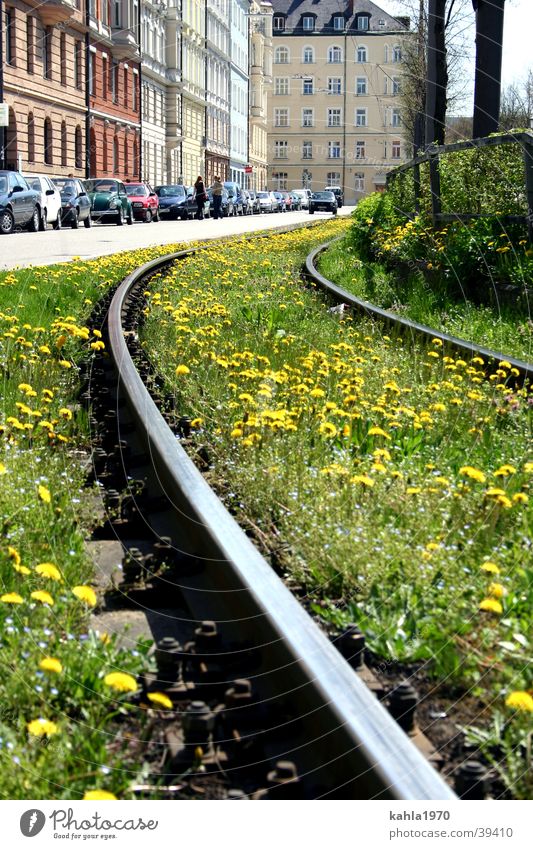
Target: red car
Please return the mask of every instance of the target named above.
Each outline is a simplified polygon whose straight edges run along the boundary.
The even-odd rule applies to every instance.
[[[159,221],[159,199],[157,195],[147,183],[132,183],[130,182],[125,184],[126,193],[131,202],[134,219],[144,221],[148,223],[152,221]]]

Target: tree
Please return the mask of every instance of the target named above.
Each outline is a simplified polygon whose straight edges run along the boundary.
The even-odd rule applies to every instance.
[[[529,69],[527,76],[522,82],[512,84],[502,91],[500,108],[499,129],[502,131],[513,129],[520,129],[529,128],[531,119],[533,116],[533,69]]]
[[[474,106],[473,134],[474,138],[483,137],[498,130],[500,106],[502,49],[505,0],[472,0],[473,7],[476,12],[476,60]]]

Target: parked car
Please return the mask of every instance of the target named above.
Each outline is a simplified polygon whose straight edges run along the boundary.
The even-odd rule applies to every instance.
[[[118,225],[133,224],[133,214],[131,202],[126,193],[125,185],[121,181],[109,178],[85,180],[85,185],[91,204],[91,216],[96,221],[105,222],[109,221]]]
[[[291,199],[291,211],[297,211],[301,210],[302,206],[302,197],[295,191],[290,191]]]
[[[258,194],[255,190],[249,190],[248,194],[249,194],[252,206],[252,210],[253,214],[261,212],[260,200]]]
[[[198,206],[196,200],[194,186],[186,187],[187,201],[186,207],[187,211],[187,217],[192,218],[196,217],[198,210]],[[203,212],[204,218],[209,218],[210,214],[211,204],[209,196],[206,191],[207,198],[204,203]]]
[[[241,187],[236,182],[230,181],[225,181],[223,185],[226,189],[233,203],[234,210],[233,214],[244,215],[244,207]]]
[[[290,192],[286,191],[282,191],[281,194],[282,195],[284,199],[285,207],[286,211],[292,211],[292,196]]]
[[[194,192],[193,187],[186,187],[180,184],[171,184],[156,186],[155,191],[159,201],[159,213],[160,217],[172,220],[180,219],[187,220],[195,215],[197,211],[197,206],[196,201],[193,196]],[[209,215],[209,203],[207,200],[204,209],[204,215]]]
[[[62,204],[60,191],[54,184],[50,178],[44,175],[31,175],[26,174],[25,179],[31,189],[37,192],[40,196],[41,217],[40,224],[40,230],[46,230],[47,224],[51,223],[54,229],[61,229],[61,210]]]
[[[281,202],[273,191],[270,191],[269,194],[271,199],[272,205],[272,211],[275,212],[281,212]]]
[[[80,221],[83,221],[85,227],[90,228],[92,224],[91,213],[91,202],[88,196],[82,181],[76,178],[53,178],[54,185],[59,189],[61,197],[61,222],[62,226],[65,224],[70,225],[72,229],[77,229]]]
[[[311,195],[311,191],[307,189],[296,189],[298,190],[293,190],[293,194],[297,195],[301,200],[301,209],[309,209],[309,200]]]
[[[338,206],[336,197],[330,190],[313,193],[309,201],[309,213],[313,214],[317,211],[328,211],[333,213],[333,215],[337,215]]]
[[[1,170],[0,175],[0,234],[11,234],[16,226],[24,226],[32,232],[38,231],[41,219],[40,194],[31,189],[24,178],[19,172]]]
[[[333,192],[336,198],[337,202],[338,208],[342,207],[344,203],[344,196],[342,188],[336,186],[332,186],[327,188],[327,190]]]
[[[222,190],[222,204],[221,206],[223,217],[230,217],[236,215],[235,211],[232,198],[224,187]],[[213,188],[209,187],[207,190],[208,199],[211,209],[213,206]]]
[[[272,199],[269,192],[265,191],[261,191],[257,193],[260,205],[260,212],[266,212],[270,213],[274,212],[273,207]]]
[[[148,223],[159,220],[159,200],[157,195],[148,184],[143,182],[139,183],[130,182],[125,184],[126,193],[131,203],[134,219],[144,221]]]
[[[250,194],[247,190],[244,189],[240,192],[242,193],[243,201],[244,215],[252,215],[254,210],[253,211],[253,206]]]

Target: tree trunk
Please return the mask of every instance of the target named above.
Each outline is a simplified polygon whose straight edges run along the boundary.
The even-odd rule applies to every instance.
[[[448,78],[445,37],[445,14],[446,0],[429,0],[428,9],[428,48],[426,98],[426,144],[444,144]]]
[[[504,8],[505,0],[472,0],[476,15],[476,60],[474,106],[473,138],[482,137],[498,131],[501,89],[501,72]]]

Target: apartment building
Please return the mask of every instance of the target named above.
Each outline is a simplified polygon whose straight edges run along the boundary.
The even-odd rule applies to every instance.
[[[167,58],[166,54],[167,30],[166,24],[168,8],[166,0],[154,3],[149,0],[141,0],[141,48],[142,62],[141,66],[142,78],[141,103],[142,137],[142,177],[153,185],[166,183],[167,163]]]
[[[248,175],[248,187],[257,190],[261,190],[267,187],[268,172],[267,165],[268,137],[267,110],[267,93],[272,83],[272,25],[273,9],[271,3],[258,0],[251,0],[250,9],[250,36],[249,69],[250,76],[249,91],[249,137],[248,164],[251,171]]]
[[[4,77],[3,103],[7,103],[9,111],[9,124],[4,133],[4,149],[0,166],[32,172],[62,174],[73,173],[85,177],[86,159],[85,46],[85,7],[80,0],[56,0],[52,2],[37,0],[11,0],[4,5],[3,25]]]
[[[273,81],[269,103],[269,184],[271,188],[290,189],[304,187],[319,190],[331,185],[343,186],[346,203],[353,204],[367,193],[384,188],[386,171],[403,160],[406,154],[399,99],[402,74],[402,44],[409,33],[409,21],[393,17],[370,0],[273,0]]]
[[[233,0],[209,0],[206,7],[206,114],[205,137],[205,176],[207,185],[211,184],[216,174],[223,180],[229,179],[230,149],[229,145],[230,131],[230,102],[229,97],[230,75],[230,7]]]
[[[244,187],[246,183],[246,168],[248,164],[248,145],[249,79],[248,65],[249,55],[248,20],[249,0],[231,0],[230,25],[230,47],[231,51],[230,70],[230,174],[229,179]]]
[[[199,175],[204,176],[205,164],[205,130],[206,96],[205,61],[206,56],[205,37],[206,13],[206,0],[182,0],[182,17],[181,21],[182,47],[182,129],[183,133],[182,152],[182,180],[185,185],[193,185]]]

